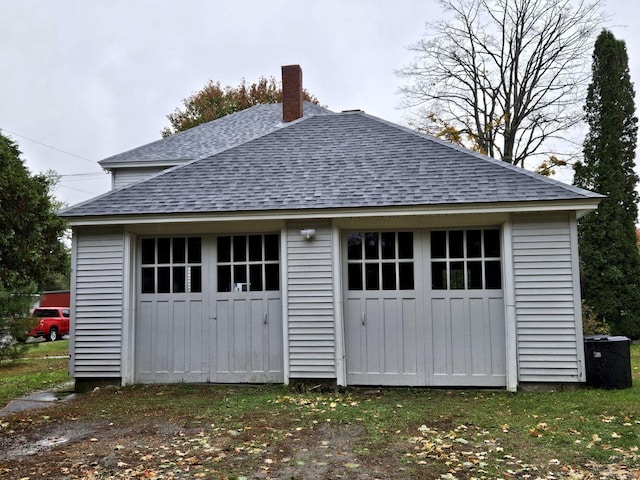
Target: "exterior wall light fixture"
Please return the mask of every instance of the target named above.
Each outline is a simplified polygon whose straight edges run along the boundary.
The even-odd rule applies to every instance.
[[[314,238],[316,233],[316,230],[314,229],[303,229],[300,231],[301,237],[302,235],[305,240],[310,240]]]

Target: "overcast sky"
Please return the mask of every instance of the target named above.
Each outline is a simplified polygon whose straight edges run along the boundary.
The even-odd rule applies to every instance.
[[[401,99],[396,93],[401,81],[393,73],[413,58],[405,47],[424,36],[425,22],[440,17],[440,8],[436,0],[247,0],[241,1],[203,0],[0,0],[0,128],[17,142],[32,173],[53,169],[63,177],[55,195],[69,206],[109,190],[110,180],[97,164],[99,160],[158,139],[162,128],[168,125],[166,115],[180,106],[183,98],[202,88],[209,79],[228,85],[238,85],[243,77],[251,84],[261,76],[280,78],[280,65],[301,64],[304,86],[331,110],[357,109],[402,124],[405,115],[397,108]],[[640,3],[635,0],[610,0],[605,11],[611,15],[609,27],[617,38],[627,41],[632,80],[640,89]]]

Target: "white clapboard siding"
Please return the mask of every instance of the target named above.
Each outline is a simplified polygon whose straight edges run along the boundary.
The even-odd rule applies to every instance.
[[[577,280],[573,268],[574,256],[578,254],[571,228],[575,228],[570,220],[569,213],[543,217],[524,215],[514,217],[513,228],[513,242],[518,369],[520,382],[576,382],[580,380],[581,372],[582,345],[578,343],[581,336],[581,326],[574,288]]]
[[[145,168],[132,168],[114,169],[112,172],[112,182],[114,190],[146,179],[164,170],[169,167],[149,167]]]
[[[72,361],[72,373],[77,378],[92,378],[121,377],[121,349],[123,286],[123,268],[124,234],[119,232],[94,234],[79,228],[75,233],[76,237],[77,251],[75,259],[75,297],[74,344]]]
[[[332,251],[331,224],[313,221],[313,226],[316,230],[315,238],[306,241],[300,233],[301,228],[308,228],[308,225],[290,224],[287,233],[287,263],[289,363],[290,378],[336,378],[335,351],[336,340],[335,336]]]

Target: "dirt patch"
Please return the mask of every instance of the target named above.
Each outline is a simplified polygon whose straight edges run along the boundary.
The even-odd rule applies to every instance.
[[[59,424],[51,424],[41,429],[28,424],[18,429],[6,431],[0,438],[0,477],[8,479],[66,478],[233,478],[228,472],[240,472],[234,478],[268,479],[361,479],[388,478],[384,471],[371,464],[365,465],[356,451],[365,432],[362,426],[354,425],[320,424],[312,427],[274,435],[275,427],[259,431],[254,428],[249,431],[233,430],[218,431],[214,428],[185,428],[166,422],[133,422],[127,425],[115,425],[111,423],[72,420]]]
[[[170,424],[134,423],[127,425],[116,425],[103,421],[89,422],[74,419],[61,422],[54,421],[45,426],[40,423],[38,428],[33,424],[18,424],[18,428],[4,431],[0,439],[0,477],[9,479],[52,478],[91,478],[91,474],[98,471],[108,472],[113,468],[121,467],[142,444],[146,448],[154,448],[174,435],[178,428]]]
[[[269,465],[270,469],[264,469],[264,478],[291,479],[336,479],[340,478],[361,479],[381,478],[385,476],[383,472],[366,472],[361,459],[354,453],[354,449],[365,432],[363,426],[347,425],[323,424],[316,427],[312,435],[306,434],[298,437],[293,436],[284,444],[279,452],[279,461],[272,469],[273,461]]]
[[[3,460],[18,460],[51,450],[58,446],[70,443],[74,444],[92,436],[97,427],[82,424],[70,423],[62,426],[54,426],[38,431],[25,431],[11,435],[11,432],[7,435],[0,438],[0,449],[3,453],[2,456]]]

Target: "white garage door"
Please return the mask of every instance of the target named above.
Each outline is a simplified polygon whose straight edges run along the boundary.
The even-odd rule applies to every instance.
[[[172,237],[144,238],[140,240],[138,296],[135,332],[135,380],[144,383],[197,382],[283,382],[282,319],[279,268],[279,236],[275,234],[208,237]]]
[[[400,232],[348,232],[344,237],[345,291],[345,323],[347,383],[353,385],[477,386],[505,386],[505,343],[501,264],[500,231],[495,228],[482,229]]]

